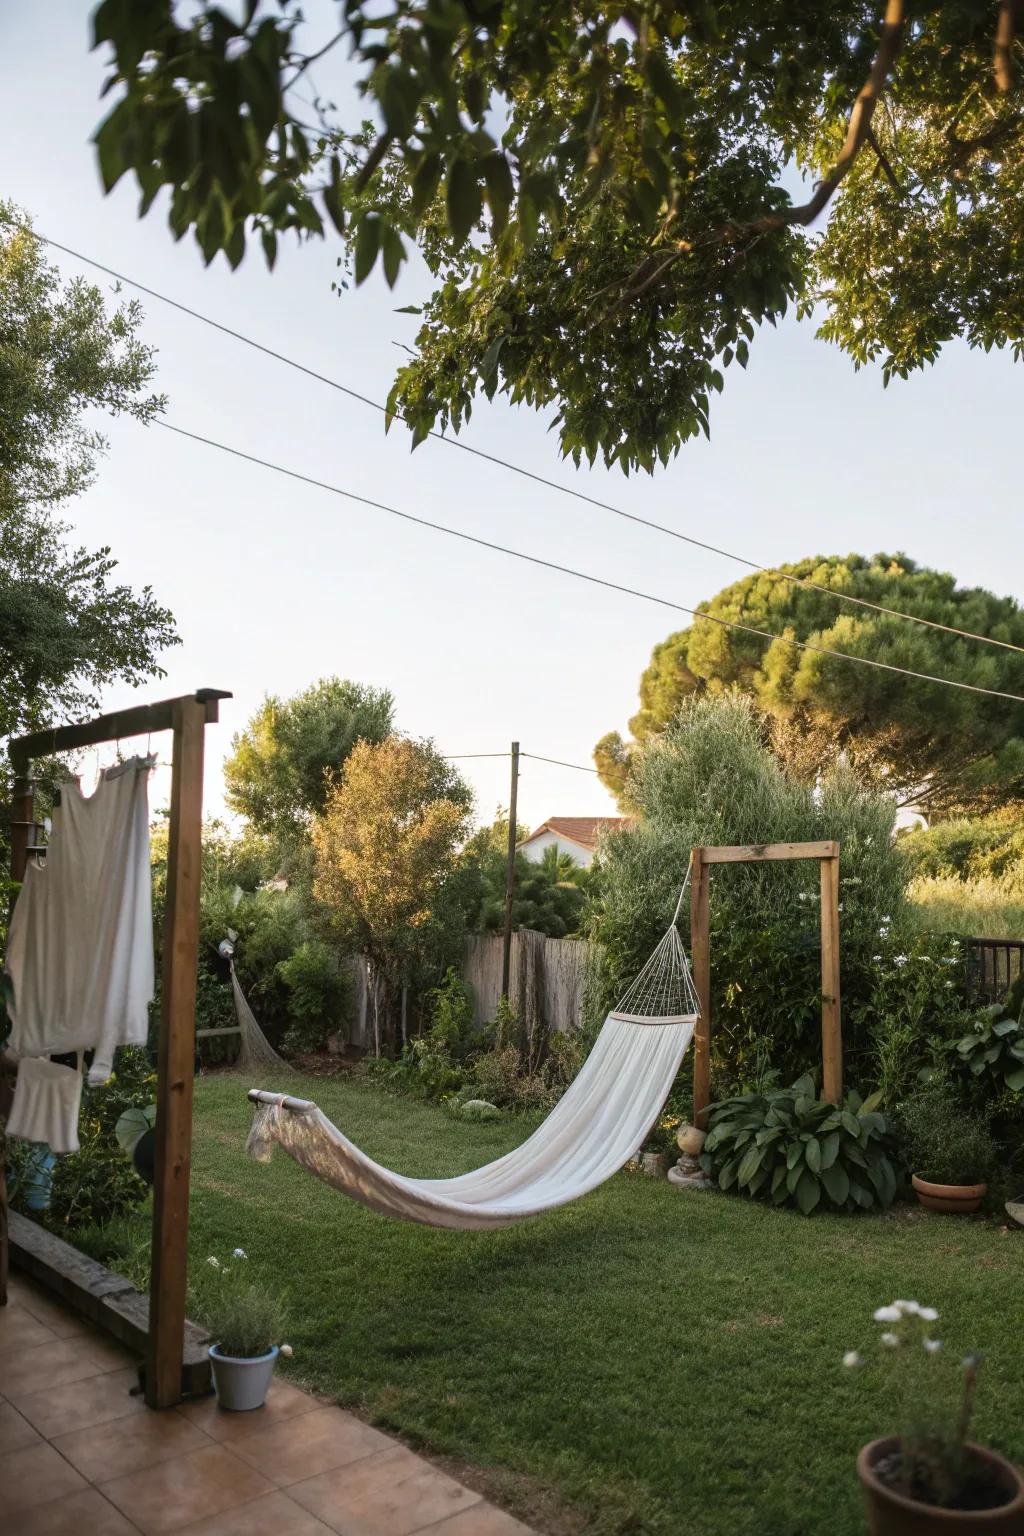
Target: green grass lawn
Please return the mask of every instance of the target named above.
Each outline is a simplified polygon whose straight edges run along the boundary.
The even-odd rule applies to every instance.
[[[251,1163],[243,1150],[251,1112],[241,1078],[222,1074],[197,1081],[192,1211],[192,1263],[241,1245],[253,1270],[288,1297],[294,1374],[424,1449],[484,1469],[484,1487],[542,1530],[701,1536],[840,1536],[864,1530],[853,1460],[861,1443],[894,1427],[887,1377],[877,1367],[853,1374],[840,1368],[842,1352],[873,1343],[872,1310],[897,1296],[912,1296],[940,1309],[939,1333],[956,1349],[979,1348],[987,1355],[976,1425],[978,1436],[1024,1460],[1024,1343],[1020,1239],[988,1221],[935,1217],[904,1208],[886,1217],[801,1216],[624,1173],[574,1205],[496,1233],[451,1233],[387,1220],[334,1193],[277,1151],[270,1167]],[[405,1173],[442,1175],[464,1171],[505,1151],[525,1134],[521,1122],[459,1124],[434,1107],[385,1096],[367,1083],[289,1077],[263,1084],[311,1097],[371,1155]]]

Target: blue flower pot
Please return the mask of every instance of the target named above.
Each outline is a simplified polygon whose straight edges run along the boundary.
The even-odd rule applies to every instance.
[[[279,1349],[277,1345],[264,1355],[245,1358],[231,1357],[222,1353],[217,1345],[211,1345],[208,1351],[216,1394],[221,1407],[230,1411],[250,1411],[263,1406],[273,1376]]]

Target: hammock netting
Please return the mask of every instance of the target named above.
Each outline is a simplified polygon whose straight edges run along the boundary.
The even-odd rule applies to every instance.
[[[257,1161],[268,1161],[276,1142],[300,1165],[342,1193],[383,1214],[428,1225],[465,1230],[498,1228],[569,1202],[593,1190],[635,1156],[665,1102],[693,1034],[699,1009],[687,961],[675,920],[605,1023],[575,1079],[533,1135],[510,1153],[470,1173],[446,1179],[409,1178],[385,1168],[359,1149],[312,1102],[254,1088],[249,1095],[257,1107],[247,1147]]]
[[[291,1066],[273,1049],[254,1016],[238,980],[233,962],[230,967],[231,983],[240,1037],[240,1048],[234,1069],[254,1075],[261,1069],[292,1071]]]

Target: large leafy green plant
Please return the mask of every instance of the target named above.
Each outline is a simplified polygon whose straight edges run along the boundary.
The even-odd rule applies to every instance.
[[[897,1188],[894,1130],[889,1120],[877,1110],[878,1095],[863,1100],[852,1090],[839,1106],[817,1098],[814,1080],[806,1074],[789,1088],[757,1090],[712,1105],[709,1131],[701,1161],[706,1171],[716,1177],[720,1188],[770,1200],[775,1205],[794,1204],[807,1216],[823,1202],[845,1211],[890,1206]]]
[[[956,1063],[968,1070],[974,1078],[988,1081],[997,1090],[1004,1087],[1016,1093],[1024,1091],[1024,1024],[1019,1017],[1007,1014],[1004,1004],[998,1003],[985,1008],[978,1017],[971,1032],[959,1040],[953,1048]]]

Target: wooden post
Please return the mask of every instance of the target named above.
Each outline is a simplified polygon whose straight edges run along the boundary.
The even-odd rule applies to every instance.
[[[821,951],[823,1098],[837,1104],[842,1100],[843,1072],[840,997],[839,880],[839,858],[837,854],[820,859],[821,918]]]
[[[710,866],[705,862],[703,848],[693,848],[691,855],[691,949],[693,978],[700,1010],[694,1036],[693,1124],[703,1129],[707,1119],[707,1107],[710,1100],[710,955],[709,900]]]
[[[200,910],[203,762],[206,709],[200,700],[185,698],[174,701],[172,776],[160,1023],[153,1232],[146,1398],[149,1407],[166,1408],[180,1400],[186,1301],[188,1226],[195,1040],[195,1018]]]
[[[502,980],[501,995],[507,999],[509,991],[512,935],[513,927],[512,919],[515,884],[515,865],[517,842],[517,800],[520,747],[518,740],[511,743],[511,776],[509,810],[509,823],[502,963]]]

